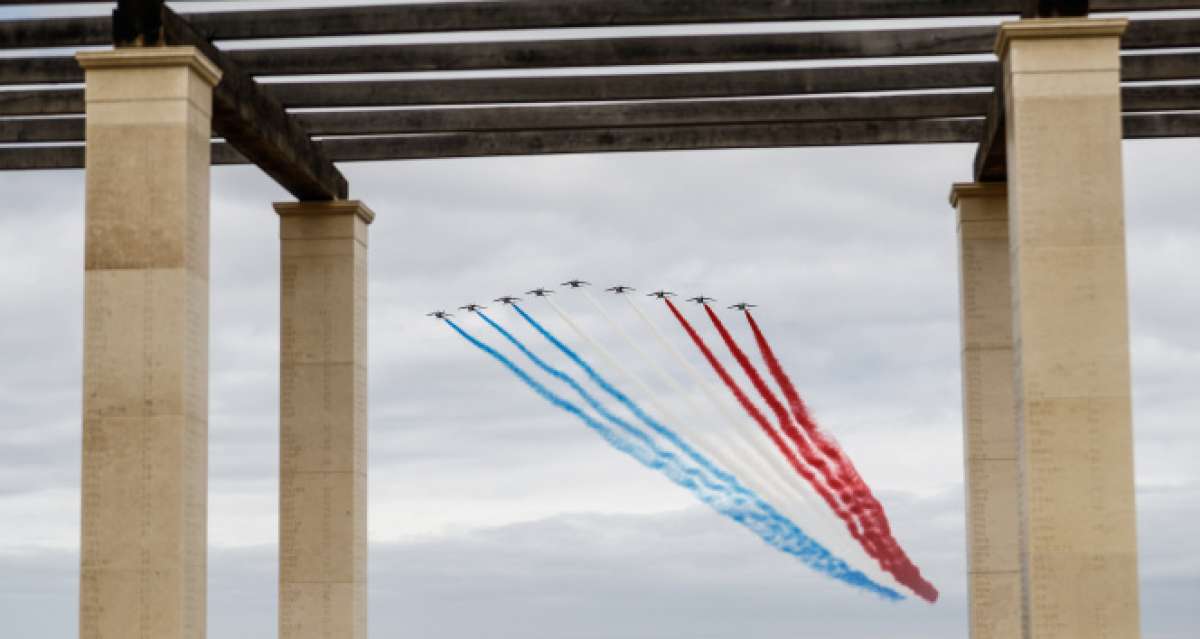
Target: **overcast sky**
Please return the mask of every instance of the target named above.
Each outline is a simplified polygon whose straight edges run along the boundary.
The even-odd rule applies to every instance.
[[[969,178],[973,147],[939,146],[595,155],[342,165],[353,194],[377,211],[370,248],[370,626],[372,636],[444,639],[531,637],[653,639],[756,637],[947,639],[965,636],[965,563],[956,240],[949,184]],[[424,313],[572,278],[759,303],[758,317],[821,423],[836,435],[889,510],[898,537],[944,596],[935,607],[914,600],[889,605],[813,573],[613,451],[581,424],[544,403],[496,365]],[[0,173],[0,614],[6,637],[68,637],[77,632],[83,204],[82,172]],[[1200,465],[1200,392],[1200,224],[1195,177],[1200,141],[1125,143],[1143,618],[1146,639],[1194,637],[1200,593]],[[213,169],[210,393],[209,636],[222,639],[259,639],[276,634],[278,420],[278,223],[270,205],[289,196],[253,168]],[[616,351],[620,342],[579,299],[564,295],[561,302]],[[466,318],[464,326],[490,338],[480,321]],[[673,330],[676,345],[691,357],[693,349]],[[547,308],[530,304],[556,328]]]
[[[635,637],[784,637],[809,628],[826,637],[960,637],[964,631],[964,559],[955,226],[946,198],[950,183],[968,176],[970,147],[944,146],[605,155],[345,165],[352,189],[380,214],[371,231],[370,601],[372,634],[454,639],[478,636]],[[691,501],[688,495],[615,453],[578,423],[549,407],[424,313],[572,277],[757,301],[760,317],[822,422],[840,438],[866,478],[883,495],[901,541],[945,594],[940,604],[885,604],[820,577]],[[0,615],[17,636],[70,636],[76,624],[83,209],[80,172],[0,174],[5,203],[0,221],[0,353],[0,522]],[[1196,470],[1200,335],[1197,330],[1200,229],[1194,195],[1195,141],[1126,144],[1139,503],[1146,638],[1191,637],[1200,582],[1194,542],[1200,532],[1200,471]],[[277,222],[269,203],[287,196],[249,167],[214,170],[211,393],[210,636],[228,638],[269,637],[275,626],[278,288]],[[616,342],[582,304],[562,300],[608,342]]]

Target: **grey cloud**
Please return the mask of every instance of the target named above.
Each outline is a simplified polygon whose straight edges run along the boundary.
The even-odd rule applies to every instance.
[[[348,165],[353,191],[380,213],[371,237],[371,459],[374,536],[390,540],[428,532],[402,514],[423,508],[460,523],[464,532],[402,545],[375,544],[372,563],[374,634],[509,637],[532,628],[563,636],[730,636],[732,627],[750,627],[754,637],[850,618],[858,635],[962,636],[961,475],[956,263],[953,216],[945,200],[951,180],[966,178],[971,151],[966,146],[563,157]],[[639,509],[675,510],[684,499],[611,451],[567,415],[560,415],[424,312],[558,282],[572,276],[760,302],[759,317],[821,421],[843,441],[868,479],[883,492],[900,535],[948,589],[944,607],[880,606],[832,589],[706,514],[598,519],[564,513],[625,511],[640,497]],[[1200,568],[1187,558],[1199,527],[1195,424],[1200,411],[1200,342],[1193,321],[1200,309],[1194,248],[1200,240],[1190,143],[1129,144],[1129,241],[1147,639],[1172,639],[1185,633]],[[78,172],[0,174],[0,261],[0,517],[23,517],[20,504],[48,490],[78,494],[82,274],[82,186]],[[273,504],[278,451],[278,240],[271,202],[288,198],[250,168],[214,169],[210,454],[215,529],[273,530],[274,512],[237,510],[241,499]],[[273,553],[251,548],[213,550],[212,636],[264,636],[273,632]],[[74,565],[69,558],[24,558],[0,546],[0,607],[17,628],[71,628]],[[579,299],[561,295],[560,302],[624,361],[636,357]],[[481,506],[496,503],[564,514],[549,521],[499,529]],[[78,512],[69,504],[40,524],[74,538]],[[646,306],[692,363],[702,363],[662,310]],[[507,313],[494,314],[549,354],[549,350]],[[549,308],[530,304],[539,317],[560,330]],[[923,500],[901,494],[911,486],[941,497]],[[220,543],[247,546],[264,541],[250,534]],[[644,336],[622,306],[608,306]],[[476,319],[463,325],[496,341]],[[729,597],[738,603],[720,614],[715,603]]]

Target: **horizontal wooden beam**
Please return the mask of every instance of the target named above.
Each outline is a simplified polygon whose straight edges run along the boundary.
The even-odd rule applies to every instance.
[[[579,102],[698,98],[725,98],[881,91],[904,91],[993,87],[997,66],[994,62],[957,63],[710,72],[637,74],[525,78],[272,83],[259,86],[289,108],[337,108],[468,104],[509,104],[539,102]],[[83,113],[83,93],[81,89],[0,90],[0,116],[55,115]],[[1200,79],[1200,52],[1122,56],[1122,77],[1130,82]]]
[[[975,143],[981,136],[983,124],[982,118],[969,119],[868,122],[669,127],[469,133],[379,137],[325,140],[319,143],[330,158],[342,162],[580,153],[826,146],[896,144]],[[26,146],[0,147],[0,170],[25,170],[83,168],[83,146]],[[1125,138],[1130,139],[1200,137],[1200,115],[1194,114],[1125,115]],[[213,148],[213,164],[241,164],[247,162],[231,147],[217,142]]]
[[[752,97],[881,91],[900,91],[981,87],[990,85],[992,63],[964,63],[731,71],[542,77],[478,78],[439,80],[399,80],[268,84],[269,90],[291,107],[349,107],[636,100],[659,99]],[[1193,73],[1200,78],[1200,54],[1194,58]]]
[[[955,27],[942,29],[881,30],[814,33],[705,35],[701,36],[654,36],[535,41],[348,46],[236,51],[232,56],[253,75],[273,76],[358,73],[516,69],[812,60],[965,54],[989,51],[996,40],[994,27]]]
[[[585,105],[523,106],[348,111],[296,114],[297,119],[314,135],[333,136],[452,132],[642,127],[714,124],[725,125],[822,121],[889,120],[981,116],[989,96],[984,93],[953,93],[912,95],[887,97],[785,98],[777,99],[650,102]]]
[[[1154,115],[1126,116],[1123,121],[1124,129],[1124,138],[1133,140],[1148,139],[1181,138],[1200,138],[1200,115],[1192,114],[1158,114]]]
[[[1081,17],[1089,15],[1089,0],[1023,0],[1021,16],[1025,18]]]
[[[319,142],[328,155],[340,161],[465,158],[469,157],[667,150],[680,150],[931,143],[959,143],[972,141],[977,137],[980,120],[948,120],[832,122],[752,125],[659,127],[608,129],[571,129],[547,131],[509,131],[333,139]],[[42,147],[0,147],[0,170],[67,168],[82,168],[84,149],[80,146]],[[235,150],[221,143],[214,143],[213,164],[238,164],[247,162]]]
[[[189,13],[184,16],[201,31],[218,40],[228,40],[492,30],[784,21],[989,16],[1020,14],[1022,0],[737,0],[590,0],[508,1],[409,4],[200,13]],[[26,48],[111,44],[111,23],[108,17],[84,17],[0,22],[0,48]],[[1200,0],[1092,0],[1092,12],[1113,12],[1200,8]]]
[[[758,123],[946,118],[978,116],[984,113],[990,96],[985,93],[948,93],[879,97],[842,97],[683,101],[541,106],[468,107],[343,111],[299,113],[292,116],[313,136],[345,136],[484,131],[608,128],[710,124],[724,125]],[[83,118],[0,119],[0,143],[82,141],[84,131]]]
[[[293,114],[294,119],[312,136],[352,136],[485,131],[611,128],[713,124],[726,125],[797,122],[952,118],[989,116],[995,96],[984,92],[903,95],[883,97],[874,96],[650,102],[584,105],[428,108],[315,112]],[[41,118],[0,119],[0,143],[82,142],[84,133],[84,118]],[[1200,111],[1200,85],[1127,86],[1122,90],[1125,113],[1161,111]],[[1003,170],[992,179],[1003,178]]]
[[[227,53],[230,60],[252,76],[271,76],[547,68],[848,59],[991,53],[996,39],[996,28],[974,26],[921,29],[715,35],[661,36],[554,40],[382,45],[238,50]],[[1200,47],[1200,19],[1134,21],[1122,40],[1126,49]],[[82,72],[69,57],[0,58],[0,84],[69,83],[82,81]]]
[[[300,200],[320,200],[345,199],[349,196],[347,181],[275,98],[260,89],[258,83],[170,9],[164,7],[161,12],[164,38],[169,44],[195,46],[222,71],[221,82],[214,88],[212,100],[213,127],[230,144]]]
[[[323,140],[330,155],[342,161],[370,161],[390,159],[439,159],[496,156],[684,150],[876,145],[883,144],[933,144],[973,142],[978,136],[979,120],[900,120],[881,122],[870,121],[774,124],[555,130],[551,131],[513,131]]]
[[[83,114],[85,106],[83,90],[75,88],[64,89],[4,90],[0,90],[0,116],[56,115],[73,114]]]

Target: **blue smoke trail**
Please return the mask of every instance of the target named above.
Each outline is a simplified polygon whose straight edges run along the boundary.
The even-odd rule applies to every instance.
[[[691,446],[673,431],[665,426],[649,415],[635,402],[611,384],[573,350],[551,333],[519,306],[514,304],[515,310],[536,330],[576,364],[598,385],[607,393],[627,408],[643,423],[680,450],[708,472],[730,486],[736,491],[749,497],[756,497],[752,491],[742,485],[734,475],[721,469],[705,456]]]
[[[767,529],[753,521],[747,521],[744,515],[726,505],[719,504],[694,481],[687,477],[667,475],[672,481],[696,494],[700,499],[722,514],[748,527],[770,545],[796,557],[811,568],[849,584],[875,593],[888,600],[902,600],[903,596],[891,589],[876,583],[858,571],[852,569],[814,540],[810,539],[793,523],[783,518],[782,522],[787,529],[787,536],[782,540],[775,531]],[[577,417],[615,448],[642,461],[635,446],[596,420],[576,405],[552,392],[504,355],[472,336],[451,320],[445,319],[446,324],[470,343],[496,360],[548,402]],[[662,463],[647,465],[662,471]]]
[[[570,386],[588,405],[605,419],[638,440],[647,450],[649,457],[644,458],[639,455],[639,460],[647,463],[657,458],[664,460],[669,472],[681,472],[698,480],[708,489],[728,494],[728,488],[725,484],[715,483],[698,469],[685,467],[674,453],[662,449],[643,431],[633,426],[618,416],[612,413],[598,401],[571,376],[547,363],[535,354],[522,342],[482,311],[475,311],[478,315],[511,344],[521,351],[525,356],[543,371]],[[747,493],[740,497],[731,497],[736,505],[743,506],[747,503]]]

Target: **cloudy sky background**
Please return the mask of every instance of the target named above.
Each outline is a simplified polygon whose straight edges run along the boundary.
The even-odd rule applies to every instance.
[[[370,596],[372,636],[625,638],[832,637],[962,638],[966,625],[955,224],[946,199],[951,182],[968,179],[974,148],[957,146],[624,154],[343,165],[353,191],[380,215],[371,229]],[[940,604],[886,604],[816,575],[611,450],[582,425],[550,407],[424,312],[574,278],[759,302],[759,318],[819,418],[839,439],[887,506],[900,540],[944,594]],[[61,637],[75,634],[78,555],[83,201],[81,172],[0,173],[0,537],[0,616],[10,637]],[[1194,637],[1200,586],[1200,477],[1196,420],[1200,412],[1200,257],[1195,182],[1197,141],[1155,141],[1125,145],[1143,614],[1146,639]],[[217,168],[213,172],[209,635],[226,639],[275,635],[278,420],[278,239],[271,202],[289,197],[252,168]],[[564,294],[561,302],[618,351],[619,342],[578,299]],[[487,336],[478,319],[463,324]],[[532,305],[556,327],[546,307]]]

